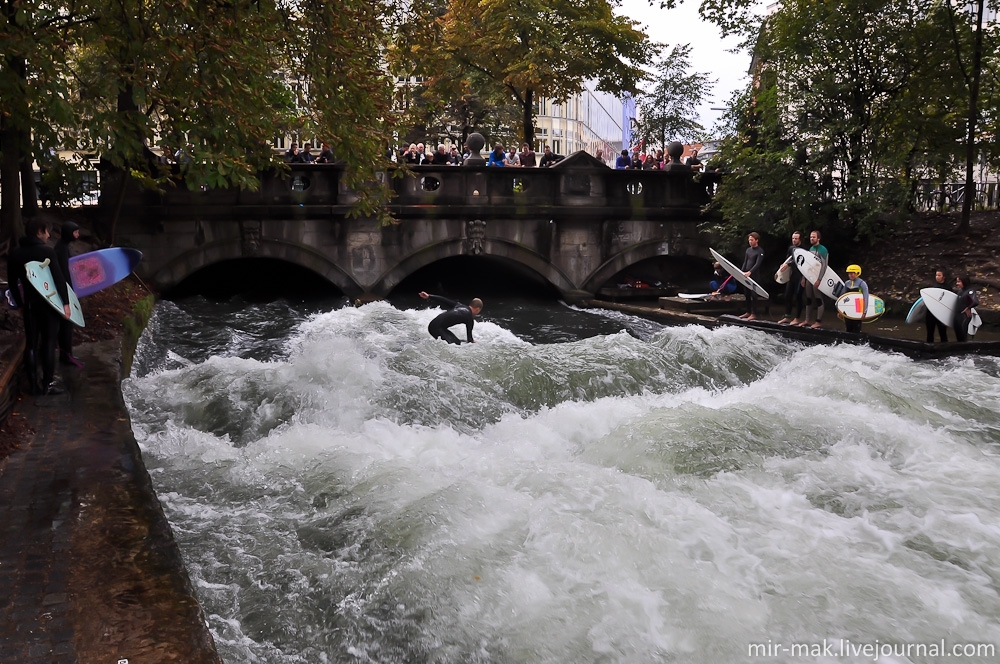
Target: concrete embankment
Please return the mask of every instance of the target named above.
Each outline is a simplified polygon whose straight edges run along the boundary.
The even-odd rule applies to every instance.
[[[221,663],[169,526],[155,494],[133,433],[120,390],[123,363],[121,340],[86,343],[75,349],[85,368],[62,368],[66,394],[40,397],[22,397],[13,408],[25,417],[35,434],[0,465],[0,662],[42,662]]]

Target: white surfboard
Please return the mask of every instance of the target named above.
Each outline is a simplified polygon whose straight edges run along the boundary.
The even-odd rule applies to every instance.
[[[678,293],[678,297],[685,299],[698,300],[702,300],[710,298],[714,293],[701,293],[697,294],[691,293]]]
[[[819,280],[820,282],[818,289],[825,295],[835,300],[844,292],[844,281],[828,265],[820,280],[820,271],[822,267],[822,261],[811,251],[801,248],[795,248],[793,254],[795,263],[800,272],[808,282],[814,284]]]
[[[60,316],[64,316],[64,304],[55,286],[55,281],[50,268],[50,258],[42,262],[36,261],[30,261],[25,264],[26,275],[30,285],[38,291],[44,297],[46,301]],[[78,298],[72,288],[67,283],[67,290],[71,314],[69,320],[80,328],[86,326]]]
[[[787,284],[790,279],[792,271],[791,266],[794,256],[789,256],[781,265],[775,273],[774,278],[775,282],[779,284]]]
[[[955,309],[958,305],[959,298],[957,294],[949,290],[938,288],[925,288],[920,290],[920,294],[924,304],[928,311],[939,321],[950,328],[954,328]]]
[[[709,248],[712,255],[720,264],[736,281],[752,291],[762,298],[769,299],[769,294],[757,282],[750,278],[746,277],[741,269],[713,249]]]
[[[909,324],[917,323],[922,321],[927,310],[922,298],[918,298],[911,308],[906,318],[906,323]]]
[[[863,294],[855,291],[842,294],[836,301],[836,309],[844,318],[855,320],[863,320],[867,323],[876,320],[885,313],[885,304],[881,297],[869,294],[868,299],[867,313],[863,306]]]

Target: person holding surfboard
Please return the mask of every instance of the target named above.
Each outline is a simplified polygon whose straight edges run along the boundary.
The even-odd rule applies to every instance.
[[[825,310],[825,305],[822,292],[818,289],[829,262],[828,250],[820,242],[822,237],[820,230],[813,230],[810,234],[810,251],[817,256],[821,262],[820,276],[814,284],[803,278],[802,283],[805,289],[805,318],[799,326],[815,328],[821,328],[821,323]],[[810,325],[811,311],[815,306],[816,316],[814,322]]]
[[[79,226],[75,222],[69,221],[62,224],[60,238],[57,242],[54,249],[58,259],[58,263],[62,273],[68,280],[72,281],[69,264],[70,256],[70,243],[80,238]],[[74,325],[69,319],[63,319],[59,321],[58,342],[60,363],[82,368],[83,364],[72,354],[73,329]],[[68,284],[71,288],[73,284]]]
[[[59,394],[65,391],[54,382],[56,342],[59,326],[59,315],[46,301],[44,297],[29,281],[26,267],[29,262],[49,260],[55,288],[64,303],[65,319],[71,316],[67,285],[54,250],[46,244],[49,237],[49,228],[47,222],[36,218],[29,221],[26,226],[26,235],[21,241],[19,246],[8,254],[8,277],[10,281],[10,291],[22,313],[25,335],[24,366],[29,378],[30,394],[41,395]],[[42,383],[38,384],[38,366],[40,360],[42,371]]]
[[[947,341],[947,332],[948,326],[933,315],[930,310],[925,308],[925,322],[927,330],[926,337],[926,343],[933,343],[936,329],[942,343]],[[934,280],[930,287],[947,289],[947,275],[944,269],[936,269]]]
[[[786,285],[784,297],[785,301],[785,313],[783,318],[777,322],[780,324],[799,325],[803,310],[803,295],[802,276],[797,267],[794,260],[794,250],[801,247],[801,231],[794,231],[791,236],[791,244],[787,251],[786,259],[779,269],[779,273],[786,271],[790,272]],[[793,304],[795,309],[795,316],[792,317]]]
[[[869,290],[866,282],[860,278],[861,272],[861,267],[857,264],[852,264],[847,267],[846,272],[848,276],[848,280],[845,284],[845,292],[861,292],[863,296],[864,310],[861,319],[853,319],[844,317],[847,332],[860,333],[863,320],[868,315],[868,308]]]
[[[428,331],[434,339],[442,339],[451,344],[460,345],[461,342],[449,328],[455,325],[464,324],[467,328],[467,343],[475,343],[472,334],[474,319],[481,311],[483,307],[482,299],[474,298],[468,306],[446,298],[421,291],[418,295],[423,299],[433,300],[446,306],[448,310],[434,318],[428,326]]]
[[[972,319],[972,309],[980,304],[975,290],[970,287],[971,280],[968,276],[963,275],[956,278],[955,287],[955,292],[958,296],[958,302],[955,308],[954,327],[957,341],[964,342],[968,340],[969,324]]]
[[[760,268],[763,262],[764,252],[759,246],[760,235],[756,232],[751,232],[748,237],[749,246],[746,251],[744,261],[742,266],[743,276],[751,279],[756,282],[760,280]],[[756,310],[757,294],[750,288],[745,288],[745,294],[747,306],[747,311],[738,317],[747,320],[756,320]]]

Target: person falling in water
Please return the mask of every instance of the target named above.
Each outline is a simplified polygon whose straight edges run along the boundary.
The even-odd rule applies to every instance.
[[[436,301],[449,309],[434,318],[428,326],[428,331],[434,339],[442,339],[449,343],[459,345],[461,342],[449,328],[455,325],[462,324],[466,326],[468,343],[475,343],[472,334],[475,316],[479,315],[483,307],[482,299],[475,298],[467,305],[436,295],[421,291],[418,295],[423,299]]]

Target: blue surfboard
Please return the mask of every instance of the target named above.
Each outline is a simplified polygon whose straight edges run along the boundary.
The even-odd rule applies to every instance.
[[[31,261],[25,264],[25,268],[28,281],[60,315],[64,317],[64,303],[55,286],[55,281],[49,266],[50,258],[43,261]],[[67,285],[68,294],[71,314],[69,320],[81,328],[85,326],[84,320],[79,301],[72,288]]]
[[[84,297],[104,289],[126,278],[140,261],[142,257],[142,252],[130,248],[112,247],[74,256],[69,259],[70,279],[78,297]]]

